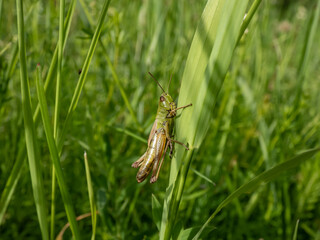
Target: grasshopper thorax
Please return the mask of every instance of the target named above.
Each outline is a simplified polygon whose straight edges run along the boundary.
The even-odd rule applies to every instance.
[[[158,112],[160,113],[167,118],[171,118],[176,116],[176,105],[171,96],[168,94],[164,92],[163,92],[160,97],[159,101],[159,105]]]

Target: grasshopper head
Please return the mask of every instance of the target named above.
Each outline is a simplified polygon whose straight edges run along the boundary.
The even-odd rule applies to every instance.
[[[167,118],[175,117],[176,115],[176,110],[175,112],[176,106],[176,105],[171,96],[168,94],[164,92],[163,92],[160,97],[159,104],[159,108],[163,110],[163,112],[166,112],[167,114]]]
[[[167,94],[163,88],[153,75],[149,72],[150,76],[154,79],[163,92],[160,97],[158,111],[159,115],[167,118],[172,118],[176,116],[176,105],[172,98],[169,94]],[[172,75],[171,75],[169,84],[170,85]],[[169,90],[169,85],[168,87]]]

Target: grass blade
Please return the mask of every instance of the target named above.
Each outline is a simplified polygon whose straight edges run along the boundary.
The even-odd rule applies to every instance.
[[[233,200],[237,198],[242,194],[251,192],[263,183],[269,182],[273,180],[281,174],[300,165],[303,162],[309,159],[320,150],[320,148],[317,148],[306,151],[290,160],[283,162],[257,176],[247,183],[243,185],[236,190],[232,193],[222,202],[219,205],[213,214],[209,218],[202,227],[194,238],[194,240],[198,239],[201,233],[204,229],[217,214],[223,208],[229,204]]]
[[[44,195],[43,178],[42,180],[40,161],[40,154],[36,137],[35,127],[34,125],[31,108],[31,103],[28,78],[26,58],[24,23],[23,8],[23,4],[22,0],[16,0],[17,12],[18,33],[19,51],[20,64],[21,90],[21,96],[23,109],[25,132],[26,145],[30,171],[33,191],[41,232],[43,239],[49,239],[47,220],[47,212],[45,199]]]
[[[55,170],[62,197],[70,225],[73,235],[76,239],[80,239],[80,235],[77,223],[71,198],[67,189],[67,185],[66,185],[61,166],[58,152],[53,135],[53,133],[50,122],[48,111],[47,104],[45,96],[43,84],[41,80],[40,67],[38,64],[37,69],[37,74],[36,83],[37,91],[40,107],[42,118],[46,136],[51,157]]]

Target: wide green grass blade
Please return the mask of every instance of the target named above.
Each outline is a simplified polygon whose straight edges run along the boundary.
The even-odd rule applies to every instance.
[[[37,141],[35,128],[32,115],[30,94],[29,87],[27,68],[27,62],[26,57],[24,23],[23,8],[23,4],[22,0],[16,0],[17,12],[18,37],[19,47],[19,52],[20,64],[21,98],[22,102],[23,110],[25,133],[26,145],[32,184],[33,191],[37,212],[39,222],[42,236],[43,239],[49,239],[46,204],[44,194],[44,189],[42,176],[41,171],[40,158],[40,154]]]
[[[239,3],[236,1],[219,1],[218,14],[221,15],[218,19],[213,19],[211,24],[216,25],[216,29],[214,39],[208,41],[207,45],[203,45],[202,42],[204,37],[201,28],[204,23],[200,22],[198,29],[193,41],[188,57],[181,85],[178,106],[191,102],[193,103],[193,107],[185,110],[177,121],[176,127],[179,140],[183,139],[190,144],[191,149],[198,149],[207,132],[212,111],[219,92],[223,83],[224,78],[228,69],[234,49],[236,45],[242,21],[247,3],[247,1],[242,1]],[[181,148],[177,148],[177,160],[176,162],[179,168],[181,154],[186,154]],[[207,53],[208,45],[212,45],[210,55]],[[177,172],[170,177],[170,183],[175,177]],[[203,54],[197,58],[192,56],[199,56],[199,51]],[[174,170],[170,171],[172,175]],[[208,36],[211,33],[207,32]]]
[[[287,171],[296,167],[309,159],[320,150],[320,148],[315,148],[317,149],[312,149],[300,154],[292,159],[279,164],[272,168],[262,173],[247,183],[243,185],[236,190],[232,193],[222,202],[219,205],[213,214],[209,218],[201,228],[197,234],[194,238],[194,240],[198,239],[201,233],[217,214],[223,208],[235,199],[239,197],[240,195],[245,193],[249,193],[253,191],[262,184],[269,182],[273,180],[279,176]]]
[[[176,128],[176,135],[178,140],[189,144],[191,150],[187,151],[178,145],[176,148],[176,158],[172,160],[169,184],[167,191],[167,196],[164,202],[160,239],[169,239],[172,231],[182,195],[185,181],[194,151],[199,148],[206,134],[212,114],[213,108],[224,79],[230,64],[231,58],[239,36],[242,21],[248,1],[217,1],[209,0],[204,10],[194,36],[187,60],[181,84],[178,107],[188,104],[191,102],[193,106],[184,110],[177,121]],[[182,159],[184,160],[184,165],[180,171]]]
[[[80,235],[73,206],[63,174],[60,162],[59,154],[56,145],[53,135],[53,132],[51,127],[51,123],[49,117],[47,103],[45,96],[44,87],[41,78],[40,70],[40,66],[38,64],[37,69],[37,74],[36,83],[37,91],[40,107],[44,128],[51,157],[55,170],[56,175],[60,189],[60,191],[68,218],[73,235],[76,239],[80,239]]]
[[[95,200],[94,195],[93,187],[91,178],[89,165],[87,157],[87,153],[85,151],[84,156],[85,167],[86,173],[87,185],[89,197],[91,213],[92,225],[92,235],[91,239],[94,240],[95,238],[96,233],[97,215],[97,209]]]
[[[0,225],[2,222],[2,220],[5,213],[8,205],[13,194],[21,173],[22,167],[26,154],[25,144],[23,148],[19,148],[19,152],[16,160],[6,183],[3,191],[1,195],[0,204]],[[46,79],[45,90],[47,90],[53,81],[54,77],[54,74],[56,70],[57,63],[57,59],[58,45],[57,45],[50,65]],[[74,12],[76,0],[71,0],[69,8],[66,18],[65,22],[64,45],[65,46],[69,31],[72,17]],[[39,117],[40,106],[38,104],[33,116],[33,120],[35,124]],[[8,69],[8,75],[6,76],[12,75],[13,69],[16,62],[15,58]]]

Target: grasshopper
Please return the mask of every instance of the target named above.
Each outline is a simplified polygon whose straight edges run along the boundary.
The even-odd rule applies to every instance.
[[[148,147],[146,152],[136,161],[132,165],[132,167],[136,168],[140,167],[136,177],[138,183],[144,181],[152,170],[152,175],[149,183],[153,183],[157,181],[159,174],[165,155],[167,151],[168,147],[170,147],[170,157],[172,157],[173,147],[173,142],[177,143],[185,147],[188,151],[190,149],[184,144],[180,142],[173,139],[172,134],[174,122],[173,121],[176,116],[177,110],[192,106],[192,103],[178,108],[170,95],[166,93],[160,84],[153,75],[149,72],[150,76],[154,79],[163,92],[160,97],[158,107],[156,118],[150,133],[148,140]],[[171,81],[172,75],[170,78],[169,85]]]

